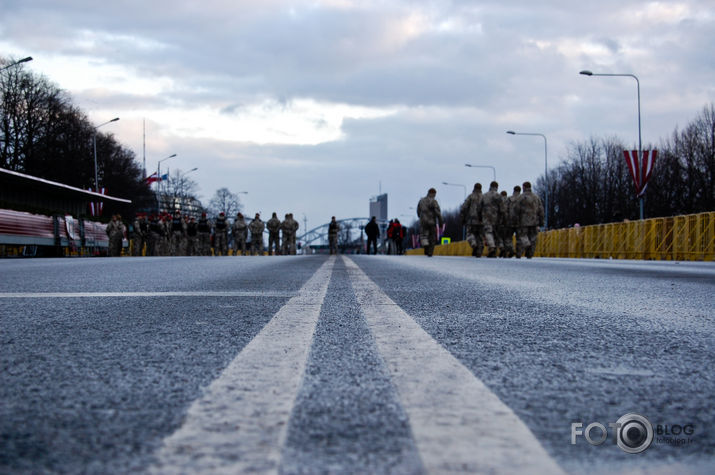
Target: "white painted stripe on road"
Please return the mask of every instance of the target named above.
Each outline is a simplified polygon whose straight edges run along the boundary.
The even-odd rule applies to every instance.
[[[483,473],[563,473],[560,467],[547,453],[533,434],[517,415],[450,353],[421,328],[419,324],[396,304],[350,259],[343,256],[360,306],[382,357],[385,362],[409,420],[413,435],[424,465],[430,473],[464,472]],[[440,302],[435,302],[435,310],[439,311]]]
[[[157,464],[151,469],[151,473],[243,473],[247,472],[274,473],[278,471],[290,416],[302,380],[314,333],[336,258],[332,257],[322,265],[293,298],[288,301],[256,336],[206,389],[203,396],[192,404],[181,427],[163,441],[163,446],[157,453]]]
[[[157,291],[155,292],[10,292],[0,293],[0,298],[92,298],[115,297],[287,297],[292,297],[296,295],[296,292],[290,291]]]

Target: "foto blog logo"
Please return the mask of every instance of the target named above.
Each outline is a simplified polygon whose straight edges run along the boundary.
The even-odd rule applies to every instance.
[[[625,453],[635,454],[643,452],[651,445],[654,435],[653,427],[646,417],[635,413],[628,413],[619,418],[616,422],[608,423],[608,425],[615,437],[615,442]],[[598,422],[592,422],[583,429],[583,423],[571,423],[571,441],[572,445],[576,445],[578,437],[584,437],[589,444],[594,445],[601,445],[608,439],[608,429],[602,424]]]

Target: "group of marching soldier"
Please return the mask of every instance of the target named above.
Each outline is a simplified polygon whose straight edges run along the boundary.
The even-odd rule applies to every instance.
[[[177,210],[173,215],[165,214],[148,216],[144,214],[137,215],[129,234],[132,247],[132,255],[161,256],[229,256],[229,241],[234,255],[264,255],[263,232],[268,229],[268,254],[296,255],[296,235],[299,225],[291,213],[286,214],[282,222],[275,212],[268,221],[262,222],[259,212],[247,223],[242,213],[238,213],[231,223],[222,211],[215,220],[209,220],[204,212],[199,219],[183,215]]]
[[[467,240],[472,248],[472,255],[480,258],[486,246],[488,257],[533,257],[536,246],[539,229],[544,223],[544,208],[540,198],[532,192],[530,182],[523,182],[523,187],[515,186],[511,197],[504,191],[498,192],[498,182],[492,181],[488,192],[482,194],[482,186],[479,182],[474,185],[473,191],[465,200],[460,208],[460,216],[467,232]],[[417,211],[420,222],[420,239],[426,255],[431,256],[436,242],[436,224],[442,225],[443,221],[438,203],[435,198],[436,190],[432,187],[426,196],[419,201]],[[513,245],[513,237],[516,232],[516,250]]]

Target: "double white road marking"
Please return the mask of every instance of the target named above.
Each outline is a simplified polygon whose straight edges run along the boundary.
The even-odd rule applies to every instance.
[[[424,466],[431,473],[458,472],[505,472],[560,473],[561,469],[546,452],[524,423],[475,376],[426,332],[394,302],[349,258],[344,258],[359,303],[409,420],[412,433]],[[191,406],[182,427],[165,440],[153,469],[155,473],[202,472],[223,473],[261,472],[274,474],[280,469],[281,455],[293,406],[300,387],[314,333],[336,258],[331,257],[287,303],[205,391],[204,396]]]

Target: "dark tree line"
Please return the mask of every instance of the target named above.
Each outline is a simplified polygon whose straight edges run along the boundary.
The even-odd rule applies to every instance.
[[[616,138],[592,138],[587,141],[573,144],[567,148],[567,159],[554,169],[549,170],[549,207],[550,227],[557,228],[572,226],[576,223],[583,225],[614,222],[626,219],[635,220],[639,218],[639,205],[635,195],[635,188],[623,155],[623,150],[632,149]],[[703,108],[700,114],[681,131],[676,130],[670,139],[663,140],[658,147],[647,145],[644,149],[658,149],[658,154],[645,194],[645,217],[662,217],[711,211],[715,210],[715,106],[711,104]],[[537,180],[536,189],[543,200],[547,181],[543,175]]]
[[[19,65],[0,72],[0,167],[85,189],[94,187],[94,161],[93,138],[95,130],[85,113],[73,104],[69,95],[44,77],[33,74]],[[144,182],[141,169],[132,151],[120,145],[112,135],[97,131],[97,167],[100,187],[104,187],[110,195],[132,200],[132,205],[122,206],[109,202],[105,203],[105,217],[117,212],[130,216],[136,210],[151,206],[153,198],[149,188]],[[10,64],[11,60],[6,61],[0,60],[0,64]]]

